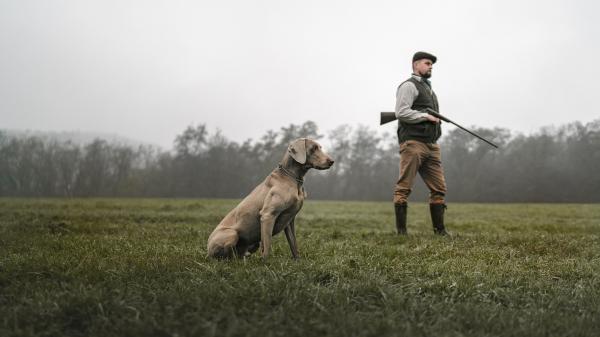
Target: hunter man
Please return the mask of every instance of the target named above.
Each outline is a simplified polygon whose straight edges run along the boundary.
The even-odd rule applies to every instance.
[[[415,53],[412,60],[413,75],[397,88],[395,112],[398,122],[398,128],[397,133],[400,146],[400,167],[399,178],[395,186],[393,202],[395,207],[396,227],[399,235],[407,235],[407,201],[413,187],[416,174],[419,173],[430,191],[429,203],[434,233],[440,235],[448,235],[444,226],[444,221],[446,186],[441,160],[440,146],[436,143],[441,135],[441,121],[437,118],[428,114],[428,109],[439,113],[438,101],[429,81],[432,73],[432,68],[438,59],[433,55],[422,51]]]

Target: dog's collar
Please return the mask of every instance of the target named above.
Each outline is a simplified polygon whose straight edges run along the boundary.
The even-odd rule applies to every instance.
[[[292,178],[300,185],[302,185],[305,179],[297,177],[291,172],[286,169],[280,164],[278,164],[278,169],[284,174]]]

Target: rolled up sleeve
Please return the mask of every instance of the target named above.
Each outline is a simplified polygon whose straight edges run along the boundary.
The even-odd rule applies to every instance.
[[[397,91],[396,97],[396,101],[395,112],[396,116],[399,121],[411,124],[422,122],[427,120],[425,117],[426,113],[423,113],[417,110],[412,110],[411,107],[414,101],[418,95],[418,91],[415,85],[408,81],[400,85]]]

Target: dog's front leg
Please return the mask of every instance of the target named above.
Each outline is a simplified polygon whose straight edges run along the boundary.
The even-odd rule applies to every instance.
[[[295,227],[294,225],[295,219],[296,218],[292,219],[289,225],[284,229],[286,236],[287,240],[291,250],[292,256],[294,259],[298,259],[299,255],[297,245],[295,234]]]
[[[276,219],[276,215],[269,213],[261,215],[261,257],[266,258],[270,251],[272,236],[274,225]]]
[[[265,200],[263,207],[260,212],[261,240],[261,255],[264,259],[269,255],[274,226],[275,222],[277,218],[281,212],[282,205],[281,198],[275,193],[270,193],[268,197]]]

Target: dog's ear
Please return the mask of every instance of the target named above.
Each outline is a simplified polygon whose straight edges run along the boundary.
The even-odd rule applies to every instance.
[[[289,153],[294,160],[300,164],[305,164],[307,155],[306,150],[306,138],[301,138],[294,141],[294,142],[289,145],[288,150]]]

